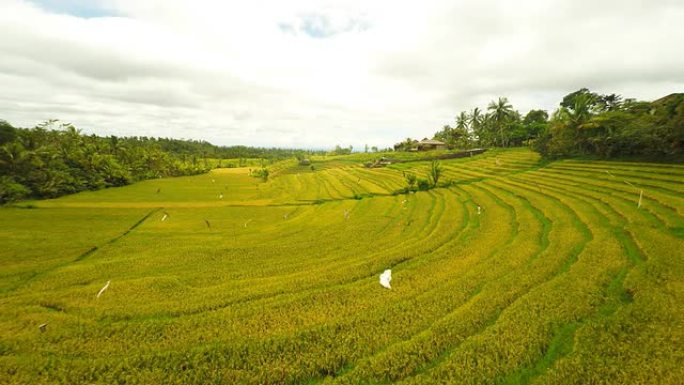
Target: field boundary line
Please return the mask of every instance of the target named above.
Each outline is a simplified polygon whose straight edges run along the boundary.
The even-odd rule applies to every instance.
[[[150,217],[157,212],[164,208],[159,207],[150,211],[143,217],[137,221],[131,226],[126,229],[123,233],[107,241],[99,246],[93,246],[84,252],[78,255],[74,259],[57,264],[42,271],[34,273],[25,280],[20,282],[6,290],[5,293],[13,292],[27,285],[36,279],[44,275],[74,263],[80,262],[98,251],[104,246],[115,243],[116,242],[144,223]]]

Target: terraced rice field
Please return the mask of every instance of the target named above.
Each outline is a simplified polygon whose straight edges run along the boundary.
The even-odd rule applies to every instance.
[[[441,162],[450,187],[404,195],[391,195],[405,185],[402,170],[426,175],[428,162],[407,162],[380,169],[361,168],[354,157],[314,160],[315,171],[290,161],[273,166],[268,183],[248,176],[245,168],[215,170],[207,175],[148,181],[125,187],[24,204],[24,208],[0,208],[0,383],[253,384],[681,384],[684,369],[684,166],[649,163],[566,161],[544,163],[530,150],[509,150]],[[377,275],[392,268],[392,290],[381,288]],[[108,280],[112,283],[99,299],[95,296]]]

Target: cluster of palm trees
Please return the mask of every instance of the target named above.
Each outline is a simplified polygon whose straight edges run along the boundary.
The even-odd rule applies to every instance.
[[[538,136],[545,127],[548,117],[545,111],[539,110],[533,110],[524,118],[515,110],[506,97],[501,97],[489,104],[485,113],[478,106],[469,112],[463,111],[456,116],[455,127],[445,125],[434,137],[439,140],[446,142],[450,147],[459,148],[467,148],[474,145],[484,147],[494,146],[499,147],[507,147],[521,145],[529,142]]]

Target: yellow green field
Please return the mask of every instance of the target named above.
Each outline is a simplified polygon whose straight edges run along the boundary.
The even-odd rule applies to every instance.
[[[429,162],[408,162],[370,170],[359,165],[370,155],[313,158],[314,170],[289,160],[270,166],[271,176],[267,182],[248,176],[248,168],[217,169],[205,175],[144,181],[130,186],[77,194],[52,200],[26,202],[0,210],[0,383],[184,384],[681,384],[684,370],[684,165],[568,160],[546,163],[530,150],[517,149],[443,161],[445,187],[409,194],[392,195],[406,185],[402,170],[425,176]],[[392,290],[380,287],[377,275],[392,268]],[[108,280],[112,283],[99,298],[95,297]]]

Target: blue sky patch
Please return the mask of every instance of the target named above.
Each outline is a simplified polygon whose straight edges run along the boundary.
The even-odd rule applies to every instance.
[[[369,24],[364,20],[356,18],[349,18],[341,22],[332,22],[328,16],[321,14],[313,13],[309,14],[300,15],[295,23],[279,23],[278,26],[281,31],[285,33],[294,34],[302,33],[313,38],[327,38],[342,33],[358,31],[364,31],[369,28]]]
[[[114,16],[119,16],[116,12],[104,6],[100,1],[94,0],[27,0],[30,2],[51,13],[66,14],[82,18],[90,18]]]

